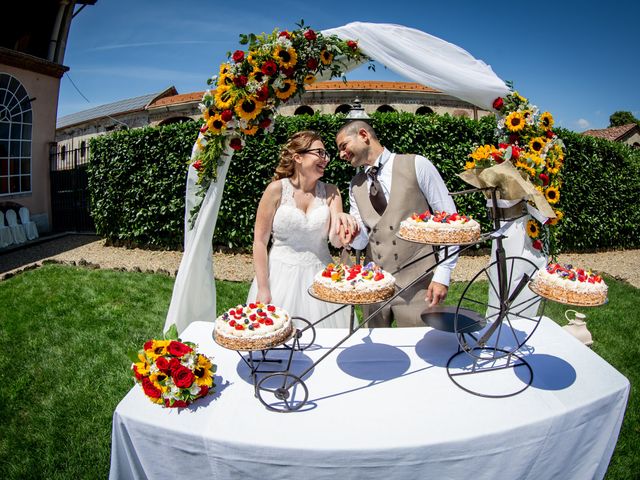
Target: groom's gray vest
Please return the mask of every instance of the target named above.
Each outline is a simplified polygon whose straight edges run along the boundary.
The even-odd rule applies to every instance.
[[[400,222],[415,213],[421,213],[430,208],[418,184],[415,169],[415,155],[396,155],[393,164],[391,188],[387,207],[382,216],[377,213],[370,202],[366,173],[362,172],[355,175],[351,182],[352,191],[362,219],[369,232],[369,243],[366,251],[365,262],[374,261],[385,270],[394,274],[399,288],[404,288],[435,263],[434,254],[396,273],[398,269],[415,259],[433,251],[433,247],[400,239],[396,236]],[[419,314],[426,309],[427,305],[424,300],[431,275],[398,297],[378,315],[367,323],[367,326],[383,327],[390,325],[393,315],[398,326],[424,326]],[[365,316],[377,309],[376,305],[362,309]]]

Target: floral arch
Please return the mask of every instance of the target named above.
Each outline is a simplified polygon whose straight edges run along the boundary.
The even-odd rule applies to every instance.
[[[371,60],[377,61],[405,78],[433,88],[502,115],[509,114],[501,127],[510,128],[513,117],[507,107],[521,108],[517,118],[522,121],[520,141],[537,140],[536,148],[552,150],[558,167],[562,160],[561,142],[539,135],[540,130],[550,132],[553,121],[549,113],[545,125],[539,124],[537,111],[522,96],[515,97],[506,83],[497,76],[489,66],[455,45],[421,31],[400,25],[354,22],[344,26],[318,32],[302,24],[295,31],[277,30],[267,35],[241,35],[241,44],[248,45],[248,51],[237,50],[221,65],[219,73],[208,81],[211,90],[206,91],[200,106],[205,122],[194,146],[187,181],[184,251],[165,324],[165,331],[175,324],[180,333],[191,321],[215,321],[216,302],[212,250],[212,240],[226,176],[234,152],[243,148],[245,137],[271,130],[277,106],[314,81],[337,77]],[[505,163],[510,165],[517,155],[534,181],[524,182],[516,200],[503,200],[503,207],[511,206],[523,198],[535,202],[537,209],[530,207],[530,214],[543,224],[556,216],[542,194],[540,157],[527,157],[533,147],[519,148],[512,142],[495,146],[482,146],[472,152],[463,179],[485,185],[488,180],[477,174],[475,167],[485,167]],[[542,267],[547,257],[533,246],[527,235],[532,236],[532,226],[525,221],[509,225],[510,234],[504,245],[507,255],[525,256]],[[525,126],[529,128],[529,135],[524,137]]]

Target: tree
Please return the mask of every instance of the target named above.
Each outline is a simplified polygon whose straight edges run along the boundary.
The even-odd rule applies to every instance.
[[[640,125],[640,120],[634,117],[632,113],[628,111],[617,111],[610,116],[610,127],[626,125],[631,123],[635,123]]]

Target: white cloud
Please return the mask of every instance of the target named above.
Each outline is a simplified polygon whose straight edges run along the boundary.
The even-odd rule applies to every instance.
[[[576,123],[577,123],[578,127],[582,129],[586,129],[590,127],[591,125],[589,121],[585,119],[581,118],[579,119],[578,119]]]

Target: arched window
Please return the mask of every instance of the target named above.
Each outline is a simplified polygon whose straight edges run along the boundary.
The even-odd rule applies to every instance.
[[[14,77],[8,74],[0,73],[0,195],[8,195],[31,191],[31,156],[32,116],[31,101],[23,85]]]
[[[193,119],[189,117],[182,116],[180,117],[172,117],[165,119],[158,123],[162,126],[177,123],[183,123],[191,121],[193,121]]]
[[[312,115],[314,114],[314,110],[310,107],[305,105],[299,107],[294,111],[294,115]]]
[[[635,142],[632,146],[635,148],[640,148],[640,144],[639,142]]]
[[[418,115],[429,115],[435,113],[432,108],[426,106],[422,106],[418,108],[415,113]]]
[[[384,113],[394,112],[396,111],[394,108],[389,105],[382,105],[377,108],[377,112]]]
[[[335,110],[335,114],[348,114],[351,109],[351,106],[348,104],[340,104]]]

